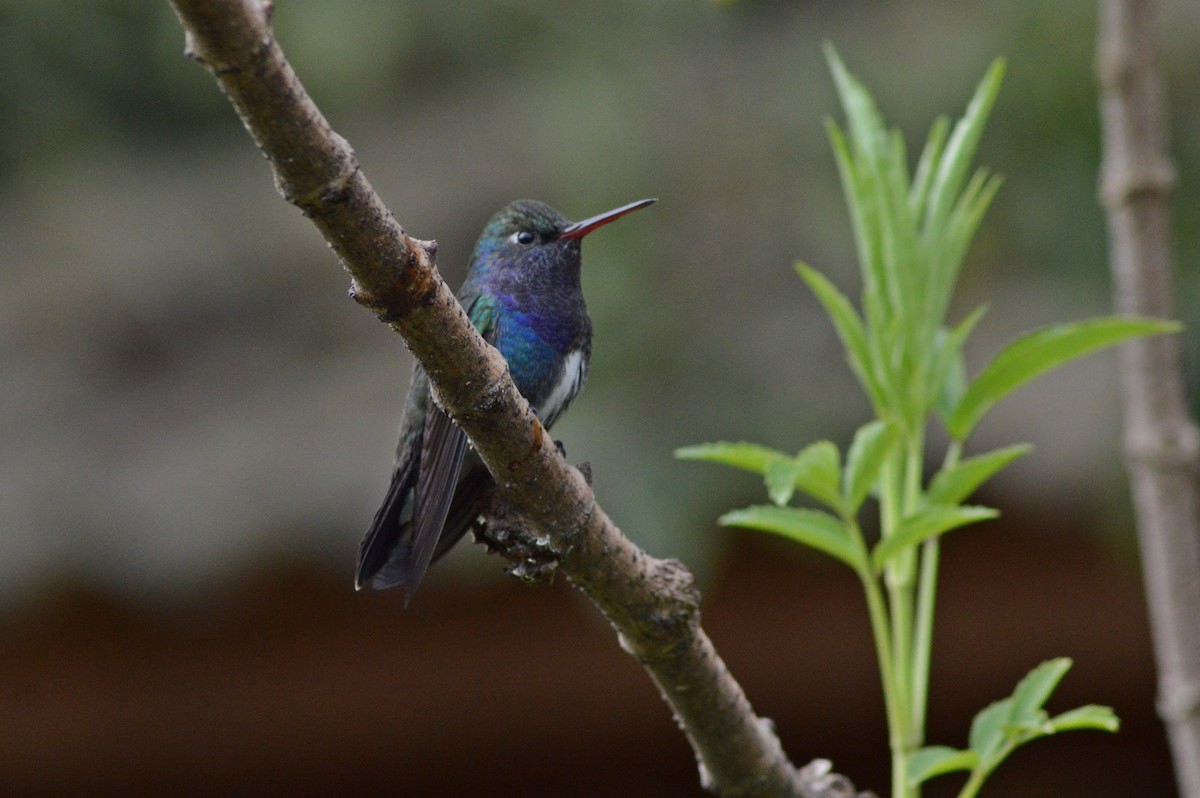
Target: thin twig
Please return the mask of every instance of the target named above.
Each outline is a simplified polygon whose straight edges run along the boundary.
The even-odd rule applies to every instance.
[[[722,796],[802,796],[806,798],[842,798],[855,795],[853,787],[820,759],[798,771],[787,758],[769,722],[758,718],[700,626],[699,597],[690,574],[678,561],[652,559],[624,537],[598,505],[586,479],[565,462],[510,379],[503,358],[479,336],[435,268],[436,243],[409,237],[370,187],[346,142],[335,134],[305,92],[274,39],[270,24],[271,5],[253,0],[171,0],[187,34],[187,53],[210,71],[273,168],[280,193],[312,219],[353,278],[351,295],[398,331],[425,368],[443,406],[467,434],[498,483],[502,497],[523,522],[551,541],[563,573],[594,602],[616,629],[622,645],[639,660],[659,688],[697,754],[705,787]]]
[[[1123,344],[1120,361],[1125,423],[1125,453],[1137,518],[1144,575],[1159,674],[1159,713],[1168,730],[1181,797],[1200,798],[1200,481],[1200,434],[1186,411],[1179,344],[1175,336],[1153,336]],[[1154,3],[1149,0],[1101,0],[1097,63],[1104,146],[1100,193],[1107,217],[1116,309],[1125,314],[1169,318],[1173,315],[1169,198],[1175,174],[1168,156],[1164,94],[1157,68]]]

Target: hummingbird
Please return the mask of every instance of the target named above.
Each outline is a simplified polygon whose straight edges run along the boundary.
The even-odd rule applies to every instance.
[[[652,204],[656,199],[644,199],[574,223],[546,204],[531,200],[515,200],[492,217],[476,243],[463,286],[456,295],[476,329],[506,359],[513,381],[547,430],[560,418],[585,384],[590,360],[592,329],[581,287],[581,243],[584,236],[614,220]],[[478,513],[480,500],[494,482],[477,454],[468,450],[466,435],[436,403],[426,374],[418,363],[404,407],[395,462],[388,492],[359,548],[355,589],[404,587],[407,606],[432,561],[442,556],[463,536]]]

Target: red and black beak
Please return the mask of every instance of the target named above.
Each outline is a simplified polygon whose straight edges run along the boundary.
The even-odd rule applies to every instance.
[[[596,229],[632,212],[642,209],[657,201],[655,197],[634,202],[584,220],[572,223],[565,228],[560,235],[560,239],[579,239]]]

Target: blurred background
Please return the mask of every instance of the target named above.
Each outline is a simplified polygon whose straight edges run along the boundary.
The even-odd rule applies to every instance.
[[[0,786],[6,795],[179,795],[642,796],[701,795],[690,751],[646,678],[592,609],[563,584],[530,590],[502,576],[502,562],[466,543],[431,574],[408,612],[397,593],[353,593],[355,547],[386,487],[411,362],[400,339],[347,298],[348,279],[309,223],[275,194],[269,172],[209,75],[182,57],[183,35],[166,2],[80,4],[0,3]],[[1095,199],[1099,147],[1093,65],[1096,3],[1080,0],[778,2],[432,2],[281,0],[276,34],[313,98],[356,151],[370,179],[411,234],[439,240],[440,270],[457,286],[482,223],[511,198],[537,197],[578,219],[648,195],[660,203],[587,239],[584,280],[596,334],[589,388],[555,430],[573,461],[591,461],[599,499],[626,533],[655,555],[680,557],[700,575],[707,628],[760,714],[773,718],[793,760],[828,757],[863,788],[887,785],[883,713],[864,608],[852,576],[838,565],[775,541],[715,528],[718,514],[764,498],[754,477],[672,458],[675,447],[714,439],[751,439],[793,451],[820,437],[844,444],[869,413],[821,310],[791,268],[801,258],[857,293],[851,235],[822,121],[838,110],[819,44],[831,40],[916,149],[936,113],[959,114],[991,59],[1005,55],[1009,71],[979,158],[1007,179],[970,253],[952,320],[989,301],[968,357],[975,368],[1022,330],[1108,311],[1104,221]],[[1038,446],[980,496],[1004,517],[946,540],[929,741],[961,746],[971,717],[1041,660],[1064,654],[1077,662],[1050,709],[1111,703],[1125,721],[1120,735],[1074,734],[1024,749],[996,775],[991,796],[1173,795],[1170,766],[1154,708],[1153,664],[1120,449],[1115,359],[1106,354],[1047,377],[1000,405],[973,438],[973,452],[1024,440]],[[1175,206],[1179,309],[1189,365],[1200,349],[1197,256],[1200,245],[1200,8],[1191,0],[1163,0],[1161,30],[1179,183]],[[954,795],[952,779],[927,794]]]

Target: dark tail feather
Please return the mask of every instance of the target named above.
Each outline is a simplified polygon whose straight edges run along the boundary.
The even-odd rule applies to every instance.
[[[441,409],[431,404],[426,416],[420,460],[421,464],[416,480],[411,540],[407,558],[407,573],[404,579],[407,606],[427,569],[443,533],[443,527],[454,497],[467,442],[466,436]]]
[[[446,518],[439,541],[433,555],[433,561],[436,561],[449,551],[467,532],[481,509],[480,505],[484,494],[495,484],[483,464],[479,463],[465,472],[457,487],[454,498]]]
[[[411,579],[414,539],[412,519],[401,521],[406,508],[414,499],[416,478],[410,469],[395,472],[386,496],[360,546],[356,583],[358,590],[368,585],[375,589],[402,587],[406,589],[406,604],[410,601],[417,583]],[[494,483],[484,466],[472,457],[469,465],[465,467],[455,490],[429,562],[435,562],[447,553],[468,531],[480,508],[481,500]]]
[[[394,473],[385,500],[377,512],[360,546],[356,578],[356,589],[360,589],[369,584],[376,589],[381,589],[404,585],[411,546],[411,523],[402,522],[401,517],[408,501],[411,497],[414,479],[413,468],[404,468]]]

